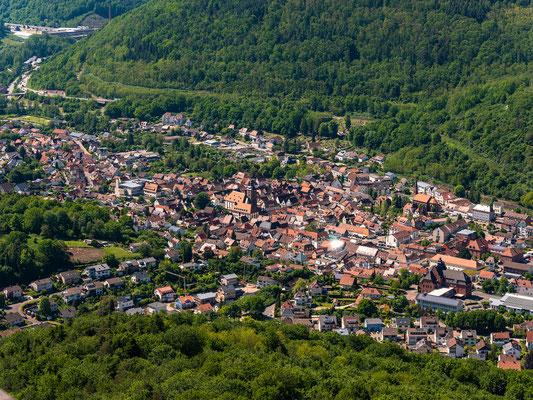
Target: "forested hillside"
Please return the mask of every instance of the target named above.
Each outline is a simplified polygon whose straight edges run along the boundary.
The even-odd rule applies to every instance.
[[[40,25],[47,25],[52,26],[56,24],[76,25],[83,21],[84,17],[94,14],[104,18],[108,18],[109,10],[110,6],[113,17],[124,13],[146,2],[146,0],[0,0],[0,20],[7,22]]]
[[[125,101],[110,105],[111,115],[155,119],[168,110],[165,104],[182,104],[180,111],[191,113],[208,125],[232,123],[292,136],[299,132],[319,134],[317,124],[301,122],[317,111],[335,114],[361,113],[378,119],[375,124],[353,129],[350,140],[370,153],[390,153],[388,168],[465,186],[468,190],[518,200],[533,187],[533,96],[531,84],[533,49],[533,9],[528,0],[498,1],[333,0],[329,1],[275,0],[154,0],[118,18],[92,37],[79,43],[40,69],[30,83],[35,87],[65,90],[74,95],[87,91],[107,97],[121,96]],[[177,99],[177,92],[168,89],[182,90],[186,97]],[[160,89],[147,95],[145,88]]]
[[[243,323],[220,319],[212,323],[188,314],[141,316],[111,315],[101,318],[107,312],[103,306],[96,314],[81,317],[60,327],[22,331],[0,341],[0,386],[14,394],[19,400],[78,399],[269,399],[274,400],[327,399],[421,399],[487,400],[492,399],[530,399],[533,395],[533,378],[529,372],[503,371],[486,362],[451,360],[438,355],[415,355],[393,344],[378,344],[365,335],[344,337],[334,333],[310,333],[305,327],[256,322],[250,319]]]
[[[396,101],[409,102],[490,76],[499,76],[510,71],[525,70],[526,65],[533,57],[531,50],[531,19],[521,14],[521,9],[510,1],[491,6],[491,2],[394,0],[386,3],[380,0],[349,1],[255,0],[152,0],[147,4],[124,16],[49,67],[67,64],[60,74],[71,68],[74,73],[83,67],[105,81],[118,81],[125,84],[153,87],[252,93],[271,96],[283,95],[298,98],[306,96],[344,96],[356,93]]]

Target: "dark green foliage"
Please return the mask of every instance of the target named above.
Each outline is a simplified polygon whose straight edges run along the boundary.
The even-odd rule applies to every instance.
[[[524,362],[524,368],[529,370],[533,369],[533,352],[531,351],[530,351],[526,354]]]
[[[457,255],[457,257],[470,260],[472,257],[469,251],[466,247],[462,247],[464,248],[461,248]]]
[[[48,297],[47,296],[43,296],[40,300],[39,302],[39,306],[38,310],[40,315],[46,316],[51,315],[51,310],[50,301]]]
[[[494,310],[474,310],[468,312],[448,313],[446,316],[446,325],[456,328],[463,329],[474,329],[480,334],[486,335],[492,332],[500,332],[506,330],[506,323],[505,318]]]
[[[108,7],[111,7],[112,18],[137,7],[148,0],[2,0],[0,3],[0,18],[8,22],[25,24],[55,26],[55,24],[66,24],[69,26],[74,26],[81,23],[84,17],[91,14],[95,14],[103,18],[108,18],[109,14]]]
[[[376,315],[377,313],[377,308],[374,302],[368,299],[364,299],[359,302],[357,309],[358,314],[364,317],[371,317]]]
[[[464,77],[477,72],[476,67],[489,65],[505,70],[505,64],[531,61],[532,56],[527,36],[528,25],[524,20],[517,23],[496,10],[490,18],[484,13],[460,12],[439,2],[407,0],[396,0],[385,4],[380,1],[357,2],[336,0],[329,2],[302,2],[298,0],[245,0],[215,1],[159,0],[149,2],[114,22],[43,71],[43,77],[55,67],[66,64],[60,74],[70,70],[74,73],[82,66],[105,81],[150,87],[241,92],[272,96],[310,96],[311,108],[319,110],[328,107],[319,96],[341,96],[363,94],[386,99],[414,99],[420,91],[439,91],[443,88],[461,85]],[[464,99],[457,107],[461,109],[479,101],[475,95]],[[362,108],[365,98],[356,97],[349,108]],[[485,7],[491,9],[490,2]]]
[[[209,195],[205,192],[200,192],[196,197],[194,200],[194,204],[197,209],[203,210],[210,203],[210,199]]]
[[[475,400],[506,399],[527,399],[533,396],[533,383],[531,375],[514,371],[502,371],[487,362],[453,360],[441,356],[412,354],[394,344],[378,344],[367,336],[342,337],[333,333],[322,334],[308,331],[304,326],[248,321],[231,323],[223,317],[207,324],[204,317],[194,317],[189,314],[141,316],[129,316],[115,313],[104,317],[88,314],[60,327],[22,331],[0,341],[0,386],[20,399],[92,399],[96,398],[123,399],[325,399],[401,399],[405,398]]]

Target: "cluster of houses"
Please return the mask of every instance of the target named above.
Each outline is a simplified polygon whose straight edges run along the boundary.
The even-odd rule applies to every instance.
[[[522,370],[520,360],[524,353],[533,350],[533,321],[528,321],[514,327],[516,334],[526,333],[526,341],[514,339],[509,331],[501,332],[493,332],[485,337],[479,336],[475,330],[449,328],[435,316],[423,316],[413,321],[407,317],[394,317],[387,324],[380,318],[361,318],[356,314],[345,314],[340,319],[335,315],[323,315],[311,316],[310,311],[301,302],[301,297],[295,296],[293,301],[284,303],[281,308],[281,321],[290,324],[302,324],[311,329],[323,332],[332,331],[344,335],[368,335],[380,342],[386,341],[396,343],[413,352],[421,354],[432,353],[438,353],[446,357],[457,358],[467,357],[479,360],[486,360],[492,352],[497,359],[499,368],[504,369]],[[524,348],[520,343],[524,341]]]
[[[490,205],[471,203],[468,199],[457,198],[449,188],[397,177],[394,173],[372,173],[367,166],[371,163],[383,164],[383,156],[369,157],[354,150],[342,150],[335,155],[337,162],[309,156],[305,161],[322,173],[302,177],[298,180],[264,179],[239,172],[228,178],[214,180],[177,173],[150,173],[150,163],[160,160],[160,154],[142,150],[114,153],[102,146],[100,140],[110,134],[99,137],[56,128],[51,135],[44,135],[35,127],[6,122],[3,128],[19,134],[21,139],[0,144],[13,151],[3,153],[0,172],[4,174],[24,163],[23,152],[39,160],[46,174],[45,178],[13,187],[10,183],[0,184],[0,193],[48,193],[55,188],[57,200],[84,198],[117,209],[127,208],[136,231],[153,230],[167,241],[163,256],[172,262],[180,260],[179,249],[185,239],[192,245],[194,260],[229,257],[232,248],[238,247],[244,256],[240,260],[249,268],[264,269],[256,283],[259,288],[279,283],[278,278],[297,269],[307,268],[315,274],[332,276],[341,289],[349,292],[361,281],[368,281],[378,276],[385,282],[397,280],[402,270],[421,277],[417,295],[410,300],[422,309],[447,312],[466,310],[465,302],[483,281],[506,278],[515,291],[490,299],[490,307],[533,313],[532,253],[526,251],[533,236],[533,227],[530,216],[509,210],[500,201]],[[129,279],[136,285],[149,282],[148,266],[156,263],[155,258],[122,263],[116,272],[104,264],[86,267],[81,276],[77,271],[61,271],[56,277],[62,285],[69,286],[60,293],[67,304],[119,288]],[[139,309],[130,295],[119,299],[117,309],[128,313],[190,310],[200,313],[216,312],[220,304],[240,297],[244,289],[236,276],[222,276],[217,292],[180,296],[170,285],[157,288],[154,293],[156,302]],[[309,310],[313,287],[307,293],[295,293],[293,302],[281,306],[281,318],[324,330],[330,328],[346,334],[349,324],[329,316],[311,317]],[[192,123],[182,115],[166,113],[159,127],[141,123],[137,129],[175,132],[178,126],[182,134],[193,132]],[[280,140],[243,128],[228,127],[260,147],[265,141],[274,147]],[[394,326],[377,327],[379,321],[365,321],[347,332],[364,330],[395,338]],[[462,333],[452,332],[446,339],[432,340],[438,346],[449,343],[455,357],[468,339]],[[379,289],[368,284],[360,293],[360,298],[378,300],[383,296]],[[378,212],[394,202],[402,204],[401,213],[392,219]],[[195,261],[179,265],[182,270],[201,274],[206,262]],[[53,281],[44,279],[32,283],[36,292],[52,290]],[[204,191],[211,201],[203,210],[194,207],[194,199]],[[215,139],[196,130],[195,134],[205,144],[217,147]],[[276,153],[285,164],[303,160]],[[7,288],[6,298],[17,300],[16,288]],[[144,243],[131,243],[130,250],[137,253]],[[407,337],[409,327],[402,339],[410,345],[420,344]],[[430,348],[430,339],[427,335],[420,346]],[[327,295],[327,288],[314,288],[317,294]],[[183,238],[191,229],[195,232],[192,240]],[[231,145],[233,138],[225,138],[223,143]],[[182,136],[168,136],[166,143]],[[353,159],[360,164],[344,165]],[[307,151],[317,148],[309,144]]]

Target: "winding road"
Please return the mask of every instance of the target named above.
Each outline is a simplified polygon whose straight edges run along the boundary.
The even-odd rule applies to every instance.
[[[97,102],[106,104],[112,102],[119,100],[117,99],[107,99],[101,98],[91,95],[91,97],[87,98],[76,97],[68,96],[65,94],[51,93],[47,90],[35,90],[28,87],[28,82],[32,74],[38,67],[33,69],[22,74],[21,78],[17,77],[9,86],[7,96],[19,94],[23,94],[29,91],[37,94],[42,96],[55,97],[59,96],[67,99],[84,100],[82,101],[96,100]]]

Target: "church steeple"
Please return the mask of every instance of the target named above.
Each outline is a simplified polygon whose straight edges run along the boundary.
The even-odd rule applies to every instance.
[[[253,180],[250,180],[250,184],[248,186],[246,190],[246,196],[251,205],[251,213],[257,213],[259,210],[257,204],[257,191],[254,184]]]

